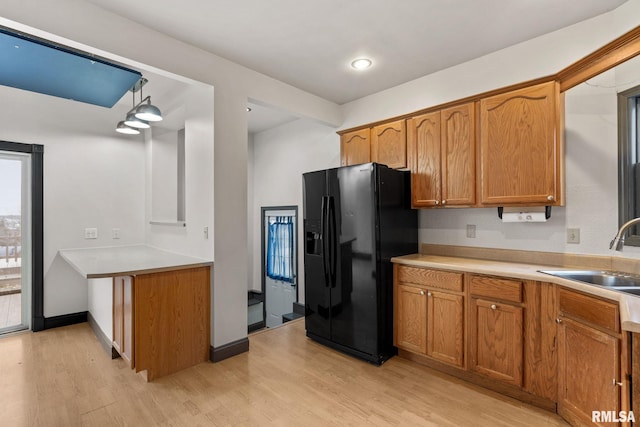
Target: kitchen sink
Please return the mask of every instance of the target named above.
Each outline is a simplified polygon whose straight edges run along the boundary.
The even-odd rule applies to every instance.
[[[640,296],[640,276],[625,273],[593,270],[539,270],[539,272],[566,279],[577,281],[610,289],[624,292]]]

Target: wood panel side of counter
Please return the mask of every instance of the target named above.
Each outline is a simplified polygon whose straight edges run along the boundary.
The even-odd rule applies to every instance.
[[[148,381],[167,375],[208,360],[210,344],[210,267],[195,268],[139,275],[135,278],[135,364],[136,372],[146,370]]]

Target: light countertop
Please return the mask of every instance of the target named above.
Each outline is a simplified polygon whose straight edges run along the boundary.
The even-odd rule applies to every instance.
[[[508,277],[552,283],[593,295],[619,302],[621,326],[623,330],[640,333],[640,296],[633,295],[554,276],[539,272],[538,270],[566,270],[567,268],[552,266],[519,263],[515,263],[465,258],[417,254],[391,258],[392,262],[409,266],[426,267],[444,270]]]
[[[59,255],[85,278],[102,278],[126,275],[146,274],[156,272],[187,268],[192,268],[204,266],[212,266],[213,262],[202,259],[166,251],[147,245],[124,246],[60,250]]]

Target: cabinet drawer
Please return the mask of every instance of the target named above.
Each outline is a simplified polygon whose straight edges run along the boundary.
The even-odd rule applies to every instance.
[[[454,272],[412,267],[401,266],[397,269],[398,275],[398,280],[401,282],[411,283],[430,288],[438,288],[461,292],[463,291],[463,274]]]
[[[474,276],[471,277],[470,288],[471,295],[503,300],[515,302],[523,302],[522,282],[517,280],[483,276]]]
[[[560,288],[558,296],[559,311],[559,315],[575,318],[609,330],[615,332],[620,332],[619,311],[618,303],[609,302],[572,291]]]

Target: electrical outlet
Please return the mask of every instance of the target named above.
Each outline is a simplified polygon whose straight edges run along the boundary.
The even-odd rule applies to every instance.
[[[120,239],[120,229],[118,228],[112,228],[112,239]]]
[[[85,239],[97,239],[98,237],[98,229],[96,228],[85,228]]]
[[[580,228],[567,228],[567,243],[574,244],[579,244],[580,242]]]
[[[466,229],[466,237],[469,238],[476,238],[476,225],[471,224],[467,224]]]

